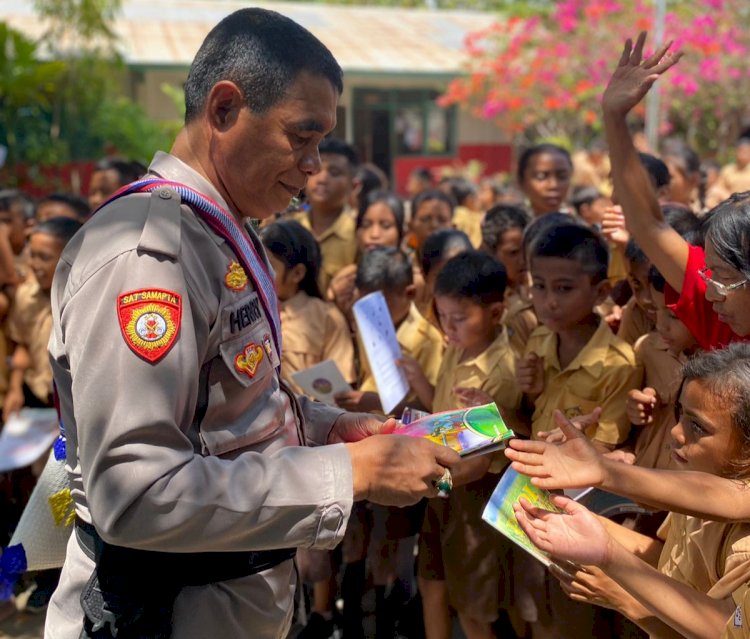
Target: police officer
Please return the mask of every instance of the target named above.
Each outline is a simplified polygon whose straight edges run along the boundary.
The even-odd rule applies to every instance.
[[[353,500],[402,505],[436,494],[435,482],[458,460],[454,452],[426,441],[378,433],[390,425],[294,397],[279,379],[278,311],[263,250],[246,218],[264,218],[284,208],[319,168],[318,144],[334,127],[343,74],[328,50],[306,30],[275,12],[245,8],[223,19],[208,35],[192,64],[185,88],[186,123],[169,154],[157,153],[146,180],[104,206],[69,244],[58,267],[52,294],[54,324],[50,353],[67,440],[67,464],[77,520],[60,583],[49,607],[44,636],[53,639],[88,637],[278,638],[289,630],[296,577],[291,558],[296,547],[332,548],[342,539]]]

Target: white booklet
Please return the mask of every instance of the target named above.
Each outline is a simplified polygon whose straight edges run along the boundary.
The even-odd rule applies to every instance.
[[[0,472],[5,472],[31,465],[47,452],[57,437],[59,432],[57,415],[55,409],[23,408],[20,412],[12,415],[5,424],[0,435]]]
[[[403,371],[396,363],[402,356],[401,349],[396,337],[395,329],[382,292],[377,291],[358,300],[353,306],[353,310],[362,343],[365,349],[369,364],[374,376],[384,414],[390,414],[393,410],[406,396],[409,390],[409,385]]]
[[[335,405],[334,395],[338,393],[352,390],[350,384],[346,382],[340,370],[333,360],[326,360],[307,369],[290,374],[293,380],[305,393],[326,404]]]

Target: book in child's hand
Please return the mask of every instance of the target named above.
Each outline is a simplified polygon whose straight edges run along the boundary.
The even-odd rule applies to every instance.
[[[513,431],[506,425],[495,403],[484,405],[435,413],[396,428],[395,434],[426,438],[439,444],[450,447],[464,457],[492,452],[504,448],[506,440],[514,437]]]
[[[551,563],[550,555],[535,546],[520,526],[513,510],[513,504],[517,503],[522,496],[533,505],[550,511],[561,512],[552,502],[549,492],[533,485],[529,477],[518,473],[509,467],[500,480],[484,510],[482,518],[505,536],[548,567]]]

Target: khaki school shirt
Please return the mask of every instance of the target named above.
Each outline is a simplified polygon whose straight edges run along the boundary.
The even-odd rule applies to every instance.
[[[737,570],[746,571],[750,559],[750,523],[715,522],[671,512],[658,531],[658,536],[665,541],[657,566],[662,573],[713,597],[720,598],[728,596],[737,589]]]
[[[539,323],[530,298],[507,288],[504,302],[505,310],[502,319],[502,323],[506,328],[510,345],[517,357],[521,357],[525,350],[528,339]]]
[[[681,380],[681,369],[687,358],[673,355],[657,332],[653,331],[637,340],[634,350],[637,366],[643,370],[642,388],[649,387],[656,389],[658,401],[653,412],[653,420],[651,424],[634,427],[636,438],[634,448],[636,459],[635,464],[642,467],[668,469],[674,467],[671,458],[671,430],[676,423],[674,407]]]
[[[357,254],[356,227],[356,214],[353,209],[345,209],[336,219],[333,224],[318,236],[313,232],[308,211],[301,211],[291,217],[312,232],[319,245],[321,254],[321,268],[318,279],[319,286],[321,293],[325,295],[332,279],[337,272],[344,267],[355,262]]]
[[[7,335],[10,340],[27,348],[30,356],[31,364],[24,374],[24,380],[35,396],[46,403],[52,392],[52,376],[47,349],[52,326],[52,315],[50,297],[42,291],[35,277],[31,276],[18,286],[9,314],[7,324]]]
[[[632,296],[623,308],[621,320],[617,335],[621,339],[633,346],[638,339],[650,332],[654,329],[654,323],[635,301]]]
[[[283,344],[281,359],[281,376],[295,392],[302,393],[301,389],[293,382],[291,374],[308,368],[325,360],[334,360],[345,380],[351,383],[355,381],[356,377],[354,362],[354,347],[347,321],[336,306],[321,299],[308,296],[305,292],[299,291],[294,297],[281,303],[280,309]]]
[[[720,173],[720,183],[730,195],[739,192],[744,192],[750,190],[750,164],[741,169],[734,163],[731,163],[723,168]]]
[[[555,427],[553,411],[559,409],[569,418],[590,413],[598,406],[603,408],[599,423],[587,433],[590,438],[608,445],[616,445],[626,440],[630,429],[625,409],[625,402],[629,389],[640,388],[641,372],[636,366],[632,348],[612,333],[605,321],[601,321],[594,335],[569,365],[561,371],[557,353],[557,335],[544,326],[538,327],[529,338],[524,357],[533,352],[544,358],[545,370],[544,390],[536,400],[532,420],[532,437],[537,438],[539,431],[551,430]]]
[[[484,212],[480,211],[474,211],[465,206],[458,206],[454,209],[454,213],[452,221],[454,228],[464,232],[469,238],[472,245],[475,249],[479,249],[482,245],[483,241],[481,223],[484,217]]]
[[[446,349],[438,375],[433,402],[432,413],[464,407],[452,392],[455,387],[473,388],[482,390],[491,396],[500,409],[513,410],[517,409],[521,401],[521,393],[515,377],[515,359],[506,332],[504,328],[486,350],[476,357],[462,361],[464,350],[451,345]]]
[[[441,333],[429,322],[421,314],[413,302],[408,314],[396,331],[397,340],[404,355],[410,356],[416,360],[429,382],[434,385],[437,379],[444,351],[444,342]],[[360,348],[361,372],[362,381],[360,385],[360,391],[377,392],[377,386],[364,349],[358,340]],[[406,405],[412,407],[421,406],[415,392],[410,391],[405,400]]]
[[[244,551],[291,547],[333,548],[342,540],[352,503],[352,462],[344,445],[306,447],[299,444],[323,444],[342,411],[296,397],[281,382],[276,370],[281,358],[271,338],[271,324],[250,278],[238,278],[234,252],[187,206],[180,204],[174,191],[161,189],[153,193],[127,196],[101,209],[68,244],[59,263],[52,292],[53,328],[49,351],[67,437],[67,468],[77,517],[95,525],[101,536],[113,544],[149,550],[180,552]],[[286,636],[291,622],[296,574],[292,560],[263,572],[221,583],[182,589],[174,604],[173,636],[185,639],[240,636],[251,628],[254,638],[271,639]],[[45,636],[49,639],[79,639],[82,622],[80,594],[95,565],[72,537],[59,585],[49,606]],[[147,360],[132,349],[132,318],[121,327],[119,308],[149,290],[149,308],[169,321],[159,330],[172,344],[155,362]],[[173,156],[158,152],[149,172],[193,187],[226,208],[226,204],[212,184]],[[262,245],[248,222],[243,228],[265,261]]]

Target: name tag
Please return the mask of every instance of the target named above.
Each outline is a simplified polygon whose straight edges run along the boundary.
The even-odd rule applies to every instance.
[[[263,313],[257,293],[254,293],[252,296],[245,298],[222,312],[225,317],[223,331],[225,335],[230,336],[238,334],[244,330],[255,325],[263,319]]]

